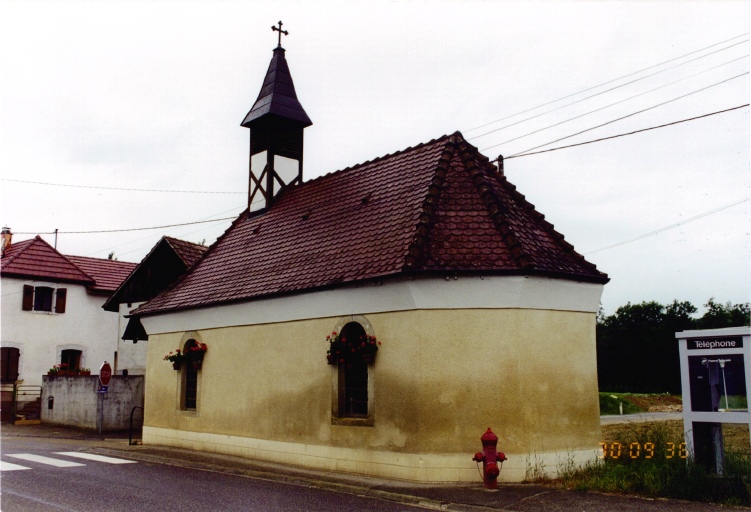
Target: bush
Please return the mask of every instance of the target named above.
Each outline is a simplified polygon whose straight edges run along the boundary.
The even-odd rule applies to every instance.
[[[697,463],[685,451],[681,436],[663,425],[652,427],[633,427],[628,430],[622,441],[605,446],[605,457],[580,468],[570,466],[560,474],[558,482],[565,487],[573,489],[636,494],[652,497],[659,497],[747,506],[751,505],[751,459],[749,455],[731,451],[726,452],[724,474],[720,477]]]

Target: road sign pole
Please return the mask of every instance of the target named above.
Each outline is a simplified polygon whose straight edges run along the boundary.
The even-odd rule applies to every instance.
[[[107,393],[112,374],[112,369],[110,365],[107,361],[104,361],[99,370],[99,381],[100,385],[97,390],[98,398],[98,430],[99,434],[102,434],[103,427],[104,405],[105,393]]]

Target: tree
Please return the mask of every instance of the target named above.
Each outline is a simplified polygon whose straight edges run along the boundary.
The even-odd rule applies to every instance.
[[[724,305],[715,301],[713,296],[704,306],[708,309],[704,315],[698,320],[697,324],[698,328],[707,329],[744,326],[749,325],[749,303],[732,305],[730,301],[726,302]]]
[[[634,392],[680,392],[680,371],[678,345],[674,336],[675,332],[692,328],[694,320],[691,316],[697,310],[690,302],[676,300],[666,306],[654,301],[633,304],[629,303],[617,309],[614,315],[599,317],[597,333],[598,361],[598,372],[600,389],[611,391]]]
[[[654,301],[631,304],[619,307],[613,315],[607,316],[600,310],[597,316],[597,340],[598,380],[601,391],[681,393],[679,349],[674,333],[692,329],[708,329],[749,325],[749,304],[722,304],[711,298],[705,306],[708,311],[698,320],[693,316],[698,310],[690,302],[675,300],[666,306]]]

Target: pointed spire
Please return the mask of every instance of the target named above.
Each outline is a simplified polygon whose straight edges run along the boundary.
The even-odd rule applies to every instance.
[[[248,206],[250,212],[268,209],[280,193],[287,188],[301,184],[303,175],[303,130],[313,124],[297,98],[290,71],[285,58],[285,50],[281,46],[281,35],[289,33],[281,29],[282,24],[280,20],[278,28],[272,26],[272,30],[279,32],[279,44],[273,51],[273,56],[257,99],[240,125],[250,129],[250,148]]]
[[[285,49],[279,44],[273,51],[273,56],[257,100],[242,122],[240,126],[250,127],[250,123],[266,115],[274,115],[300,123],[304,128],[313,124],[297,98],[291,74],[285,56]],[[282,33],[287,34],[287,31],[280,31],[280,38]],[[277,30],[275,26],[271,28]]]

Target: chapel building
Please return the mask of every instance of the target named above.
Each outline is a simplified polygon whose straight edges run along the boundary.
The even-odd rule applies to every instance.
[[[479,478],[472,455],[481,448],[479,437],[491,426],[508,458],[499,479],[520,482],[530,464],[544,463],[549,470],[572,457],[580,462],[596,458],[600,440],[595,334],[596,316],[606,276],[577,252],[484,155],[457,132],[308,181],[303,180],[303,130],[312,124],[297,97],[282,46],[276,47],[258,98],[241,125],[250,129],[249,207],[176,283],[134,311],[132,321],[142,323],[149,338],[143,442],[205,450],[315,468],[426,482],[475,481]],[[172,366],[163,357],[179,349],[186,356]]]

